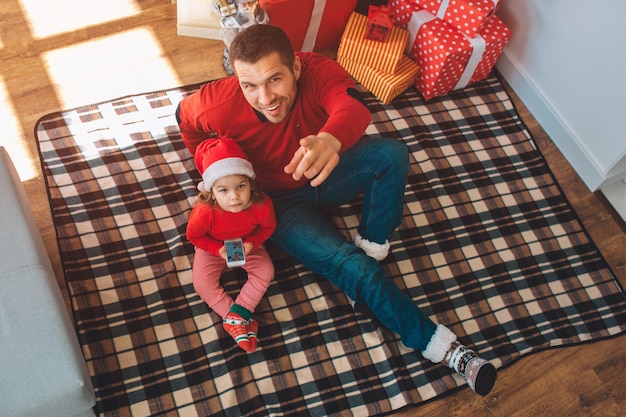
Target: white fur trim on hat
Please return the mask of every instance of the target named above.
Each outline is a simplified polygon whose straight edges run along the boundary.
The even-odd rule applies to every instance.
[[[233,175],[244,175],[252,179],[256,177],[251,163],[245,159],[237,157],[228,157],[214,162],[206,169],[202,175],[203,180],[198,186],[199,191],[210,191],[215,181],[226,176]]]
[[[390,248],[390,244],[388,240],[385,241],[385,243],[381,244],[364,239],[361,235],[357,232],[354,239],[354,245],[360,248],[369,256],[379,261],[383,260],[387,257]]]
[[[444,358],[451,345],[457,338],[453,332],[443,325],[439,324],[425,349],[421,352],[423,357],[435,363],[440,363]]]

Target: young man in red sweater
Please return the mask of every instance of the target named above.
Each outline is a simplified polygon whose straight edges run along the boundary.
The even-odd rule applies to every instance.
[[[410,298],[388,279],[378,261],[386,257],[389,247],[388,236],[401,223],[404,191],[409,165],[407,147],[395,139],[362,137],[372,118],[349,75],[334,61],[315,53],[294,53],[288,38],[281,29],[267,25],[255,25],[241,32],[230,46],[230,61],[236,76],[210,82],[181,102],[177,114],[184,142],[192,153],[202,141],[212,137],[232,137],[240,144],[254,166],[262,188],[274,201],[278,226],[270,239],[317,274],[325,276],[357,303],[363,303],[387,327],[400,335],[405,345],[419,350],[426,359],[449,366],[465,378],[469,386],[481,395],[487,395],[496,379],[495,367],[458,342],[453,332],[429,319]],[[351,201],[363,194],[363,213],[354,242],[348,242],[326,215],[327,210]]]

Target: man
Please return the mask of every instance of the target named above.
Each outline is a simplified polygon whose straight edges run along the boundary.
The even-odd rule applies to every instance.
[[[377,261],[385,258],[389,248],[388,236],[401,223],[404,191],[409,165],[407,147],[398,140],[382,138],[361,138],[372,118],[349,75],[334,61],[315,53],[294,53],[288,38],[281,29],[268,25],[254,25],[237,35],[230,47],[230,59],[235,76],[208,83],[180,103],[177,114],[183,140],[192,154],[202,141],[215,137],[232,137],[241,145],[255,168],[261,186],[274,201],[278,226],[270,239],[316,273],[324,276],[340,288],[355,302],[364,304],[387,327],[400,335],[405,345],[420,350],[426,359],[449,366],[465,378],[469,386],[481,395],[487,395],[496,379],[495,367],[455,340],[457,336],[444,326],[433,323],[412,300],[388,279]],[[363,213],[354,243],[348,242],[326,215],[327,210],[351,201],[363,194]]]

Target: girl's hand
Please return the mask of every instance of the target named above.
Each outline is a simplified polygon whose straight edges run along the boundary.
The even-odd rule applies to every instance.
[[[246,257],[253,248],[253,243],[248,242],[244,242],[243,247],[244,245],[244,255],[245,253]]]
[[[219,249],[219,255],[225,260],[227,260],[226,253],[226,249],[224,245]]]

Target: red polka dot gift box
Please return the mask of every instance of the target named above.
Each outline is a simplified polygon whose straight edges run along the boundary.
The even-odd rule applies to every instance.
[[[320,51],[337,47],[349,17],[355,8],[358,0],[260,0],[259,4],[266,12],[270,19],[269,24],[281,27],[290,39],[295,50],[302,51]]]
[[[406,29],[413,13],[419,11],[421,8],[417,4],[416,0],[388,0],[388,6],[389,10],[392,20],[395,25]]]
[[[405,28],[413,12],[424,9],[427,10],[440,19],[450,24],[471,38],[479,34],[496,12],[501,3],[501,0],[389,0],[389,5],[390,13],[394,15],[396,24]]]
[[[406,52],[420,67],[420,71],[414,84],[426,100],[449,92],[453,90],[461,89],[470,84],[482,80],[488,76],[511,36],[511,32],[497,16],[492,16],[481,30],[475,37],[471,38],[448,23],[438,18],[426,10],[421,10],[412,14],[407,27],[410,34]]]

